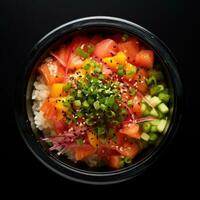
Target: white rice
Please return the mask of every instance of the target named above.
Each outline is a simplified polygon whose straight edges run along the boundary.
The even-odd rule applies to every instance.
[[[42,131],[47,132],[52,129],[52,127],[48,120],[44,118],[43,114],[44,113],[40,111],[40,109],[44,101],[48,98],[50,90],[48,86],[45,83],[42,77],[40,76],[39,75],[34,83],[34,88],[32,94],[33,105],[32,107],[34,115],[34,122],[36,126],[39,130],[44,130]]]

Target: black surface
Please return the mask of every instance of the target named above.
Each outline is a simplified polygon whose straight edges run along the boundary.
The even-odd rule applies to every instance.
[[[53,187],[57,188],[55,192],[66,189],[70,190],[77,187],[84,190],[91,188],[94,190],[102,191],[102,187],[93,187],[72,182],[62,178],[50,171],[39,162],[31,153],[24,144],[16,126],[13,114],[12,104],[15,81],[16,74],[19,68],[23,68],[23,62],[29,50],[41,37],[54,28],[72,19],[88,16],[97,15],[109,15],[124,18],[144,26],[163,40],[176,56],[180,64],[180,69],[185,85],[185,93],[187,98],[185,105],[186,114],[181,128],[174,142],[164,156],[157,163],[154,167],[149,170],[143,175],[133,180],[114,186],[109,186],[103,187],[104,192],[114,191],[117,192],[113,187],[120,188],[123,192],[127,186],[136,193],[139,189],[144,188],[145,192],[150,194],[158,189],[163,191],[168,190],[171,192],[178,191],[177,185],[186,188],[191,183],[185,180],[191,177],[196,178],[192,175],[197,174],[193,158],[197,158],[191,154],[197,149],[195,145],[191,148],[193,141],[191,138],[197,134],[192,126],[194,109],[194,87],[198,83],[196,75],[192,72],[192,67],[196,64],[192,58],[195,54],[194,45],[199,40],[195,38],[196,31],[195,26],[199,25],[198,20],[198,8],[193,1],[170,0],[166,1],[131,1],[125,0],[121,1],[117,0],[109,1],[91,1],[87,0],[79,2],[63,0],[58,1],[42,0],[14,0],[10,1],[1,1],[0,6],[1,10],[0,15],[0,33],[1,45],[0,49],[1,63],[1,110],[3,114],[1,121],[4,128],[1,131],[1,143],[3,144],[1,152],[3,162],[1,162],[5,179],[3,179],[7,188],[13,188],[20,183],[22,187],[31,191],[36,189],[43,192],[45,186]],[[170,180],[170,185],[166,184]],[[32,184],[37,181],[37,184]]]

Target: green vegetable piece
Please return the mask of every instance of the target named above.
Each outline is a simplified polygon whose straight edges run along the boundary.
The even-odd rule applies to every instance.
[[[125,157],[124,159],[124,163],[129,164],[132,162],[132,159],[128,157]]]
[[[105,130],[106,130],[104,126],[99,126],[101,127],[97,127],[97,133],[99,136],[105,134]]]
[[[127,104],[130,108],[133,104],[133,100],[128,100]]]
[[[88,126],[92,126],[94,123],[92,119],[88,118],[85,120],[85,122]]]
[[[83,115],[83,113],[82,112],[78,112],[76,113],[77,117],[82,117]]]
[[[126,75],[132,75],[136,73],[137,69],[133,64],[127,72],[126,70]]]
[[[68,102],[67,100],[63,102],[63,106],[68,107],[70,106],[69,100]]]
[[[74,101],[75,97],[74,99],[74,96],[69,95],[66,97],[66,101],[70,102]]]
[[[124,164],[124,159],[121,159],[120,162],[120,167],[123,167],[125,163]]]
[[[107,136],[108,134],[108,138],[112,138],[114,135],[114,129],[113,128],[109,128],[108,131]]]
[[[113,110],[116,111],[120,108],[119,107],[117,103],[114,103],[113,106]]]
[[[112,138],[112,140],[115,144],[117,142],[117,138],[115,134]]]
[[[149,131],[153,132],[157,132],[157,126],[153,125],[151,126],[151,130]]]
[[[156,86],[151,87],[150,91],[150,95],[153,96],[158,94],[162,91],[164,90],[164,86],[160,84],[158,85],[154,85]]]
[[[117,72],[119,76],[123,76],[125,74],[124,67],[124,66],[120,64],[119,66],[118,64],[118,71]]]
[[[77,107],[81,107],[81,101],[79,100],[75,100],[74,103],[75,106]]]
[[[72,86],[72,84],[70,83],[68,83],[64,85],[63,89],[65,92],[69,91],[69,90]]]
[[[128,34],[123,34],[121,39],[122,39],[123,42],[126,42],[127,41],[129,37]]]
[[[115,117],[116,116],[115,111],[114,113],[111,109],[107,114],[108,117],[111,118]]]
[[[153,96],[150,100],[151,105],[154,107],[155,107],[161,103],[161,101],[157,96]]]
[[[165,93],[161,92],[158,96],[160,100],[161,100],[166,103],[168,103],[169,99],[170,99],[170,95]]]
[[[148,85],[152,85],[150,84],[156,85],[157,83],[156,77],[154,76],[150,76],[147,80],[146,78],[146,82]]]
[[[142,127],[145,132],[149,132],[151,127],[151,126],[150,122],[144,122],[142,126]]]
[[[89,70],[91,66],[91,64],[90,63],[86,63],[88,64],[84,65],[84,69],[87,70]]]
[[[123,76],[125,74],[124,70],[118,70],[117,72],[119,76]]]
[[[101,80],[105,79],[105,75],[104,74],[100,74],[98,77],[99,80]]]
[[[92,44],[88,44],[87,47],[87,52],[91,55],[94,51],[95,46]]]
[[[87,100],[89,104],[93,104],[94,102],[94,98],[91,96],[89,96]]]
[[[52,142],[47,140],[46,143],[47,145],[51,147],[52,145],[53,147],[53,143]]]
[[[159,117],[158,115],[159,119],[162,119],[163,118],[165,114],[159,111],[158,112]]]
[[[161,71],[158,71],[154,69],[150,69],[152,70],[149,70],[149,75],[150,77],[153,76],[157,79],[155,80],[161,80],[161,82],[164,78],[163,75]]]
[[[163,113],[163,114],[167,114],[165,113],[169,112],[169,108],[165,105],[167,104],[162,103],[159,105],[158,106],[159,111]]]
[[[77,96],[78,98],[82,98],[82,94],[81,90],[78,90],[77,92]]]
[[[158,119],[151,121],[150,124],[153,125],[157,126],[160,122],[160,120],[156,120]]]
[[[127,114],[127,110],[123,108],[123,110],[122,108],[120,113],[122,114],[120,115],[126,116]]]
[[[107,107],[103,104],[100,105],[101,110],[105,111]]]
[[[149,139],[150,141],[154,142],[158,139],[158,135],[155,133],[150,133],[149,136],[150,136]]]
[[[87,101],[86,99],[83,103],[83,107],[88,108],[89,106],[88,102]]]
[[[95,67],[94,72],[99,73],[102,71],[101,67],[99,65]]]
[[[141,110],[143,114],[144,112],[147,108],[147,105],[145,103],[141,103]]]
[[[160,122],[157,127],[158,132],[163,132],[166,126],[167,122],[168,121],[163,119],[161,120],[160,121]]]
[[[95,110],[99,110],[100,108],[100,106],[99,101],[95,101],[93,104],[93,105],[95,109]]]
[[[149,113],[151,116],[158,117],[158,113],[156,109],[154,107]]]
[[[77,139],[76,138],[76,142],[78,145],[82,145],[83,143],[83,139],[81,138]]]
[[[142,110],[144,116],[146,116],[150,115],[150,110],[147,106],[146,108],[143,112]]]
[[[142,133],[140,138],[145,141],[149,141],[150,137],[147,133],[144,132]]]
[[[105,101],[105,105],[110,106],[108,107],[112,107],[115,102],[115,97],[113,96],[109,96],[111,97],[106,97]]]
[[[85,52],[84,50],[79,47],[77,49],[76,47],[75,53],[79,56],[85,59],[89,57],[89,53]]]
[[[133,88],[132,87],[129,91],[129,93],[131,96],[135,96],[136,92],[137,91]]]
[[[70,124],[72,123],[72,120],[67,118],[65,122],[65,123],[69,125]]]

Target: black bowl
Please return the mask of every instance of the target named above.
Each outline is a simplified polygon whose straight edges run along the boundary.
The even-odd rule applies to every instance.
[[[111,17],[97,16],[95,17],[89,17],[76,20],[67,23],[55,29],[42,38],[33,48],[23,70],[19,72],[18,82],[16,90],[15,113],[18,126],[21,134],[25,142],[34,155],[46,166],[53,171],[62,176],[69,179],[80,182],[94,184],[108,184],[120,182],[134,177],[144,171],[148,167],[153,164],[155,160],[159,157],[168,144],[172,141],[177,131],[178,126],[182,117],[182,103],[183,93],[182,84],[177,69],[177,62],[173,55],[163,42],[158,39],[155,35],[138,25],[122,19]],[[37,139],[37,134],[40,134],[38,130],[34,127],[32,108],[31,94],[33,87],[33,83],[35,79],[37,66],[50,50],[60,43],[72,37],[77,34],[83,33],[87,33],[91,34],[96,32],[103,33],[124,32],[137,37],[146,45],[150,48],[153,49],[156,54],[157,59],[162,63],[164,73],[167,78],[167,82],[173,96],[170,113],[170,122],[164,136],[158,145],[153,148],[150,148],[140,154],[132,165],[128,167],[113,171],[95,171],[82,166],[78,167],[69,162],[64,162],[55,155],[48,153],[43,146]]]

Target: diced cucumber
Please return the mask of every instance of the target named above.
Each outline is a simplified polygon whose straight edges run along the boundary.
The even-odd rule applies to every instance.
[[[51,147],[52,145],[53,147],[53,143],[50,141],[46,141],[47,145]]]
[[[150,132],[149,137],[150,135],[149,140],[153,142],[157,140],[158,136],[156,133],[151,133]]]
[[[150,95],[146,95],[145,98],[147,101],[151,101],[151,96]]]
[[[158,85],[154,85],[156,86],[151,87],[150,91],[150,95],[153,95],[151,96],[159,94],[160,92],[164,90],[164,86],[160,84]]]
[[[148,142],[147,142],[143,140],[138,140],[138,142],[139,148],[143,150],[144,149],[148,147],[149,146]]]
[[[153,132],[157,132],[157,126],[153,125],[151,126],[151,130],[149,131]]]
[[[154,107],[150,112],[149,114],[152,115],[150,116],[158,117],[158,113]]]
[[[158,80],[163,80],[164,76],[163,78],[163,73],[160,71],[154,69],[150,69],[149,72],[149,76],[156,76],[154,77]]]
[[[161,120],[160,121],[160,122],[157,126],[158,133],[159,132],[163,132],[166,126],[167,122],[168,121],[163,119]]]
[[[142,127],[145,132],[149,132],[150,128],[151,128],[151,124],[148,122],[144,122],[142,126]]]
[[[157,84],[157,80],[156,80],[155,76],[150,76],[147,80],[146,78],[146,83],[149,85],[153,84]]]
[[[147,107],[145,103],[141,103],[141,108],[142,114],[147,108]]]
[[[170,97],[170,95],[163,92],[161,92],[158,96],[160,100],[161,100],[166,103],[169,101]]]
[[[158,105],[162,102],[157,96],[153,96],[150,101],[151,105],[154,107],[156,107]]]
[[[150,124],[156,126],[160,124],[160,120],[156,120],[158,119],[151,121]]]
[[[166,88],[162,91],[162,93],[167,94],[169,94],[169,90],[170,89]]]
[[[141,139],[145,140],[143,141],[148,141],[150,137],[147,133],[143,132],[141,135]]]
[[[161,112],[165,114],[165,113],[169,112],[169,110],[165,103],[160,103],[162,104],[158,105],[158,108],[160,111]]]
[[[165,116],[164,115],[162,112],[158,111],[158,113],[159,117],[158,115],[159,119],[161,119]]]
[[[150,109],[148,108],[146,108],[144,112],[143,111],[144,116],[148,116],[150,113]]]

